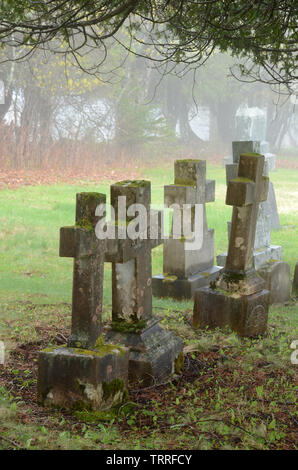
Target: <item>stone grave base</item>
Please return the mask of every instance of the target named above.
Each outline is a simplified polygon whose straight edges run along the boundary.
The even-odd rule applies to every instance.
[[[103,345],[97,350],[87,350],[76,348],[70,348],[65,346],[48,348],[40,352],[38,367],[38,403],[44,406],[76,409],[105,410],[122,403],[127,396],[128,372],[128,364],[129,350],[113,345]]]
[[[130,350],[129,359],[129,379],[133,381],[139,381],[141,387],[149,386],[155,383],[161,383],[174,373],[179,373],[183,365],[183,344],[182,339],[176,336],[172,332],[162,329],[157,322],[161,321],[155,319],[148,322],[147,326],[140,331],[136,332],[125,331],[126,324],[122,331],[118,331],[110,329],[106,334],[105,340],[107,341],[126,346]],[[123,329],[119,324],[119,330]]]
[[[280,261],[273,261],[268,263],[264,266],[258,270],[258,274],[264,279],[266,283],[266,287],[270,292],[270,296],[269,300],[270,304],[277,303],[281,303],[289,300],[290,298],[291,285],[290,274],[290,267],[287,263]]]
[[[245,295],[233,294],[217,288],[204,287],[195,291],[195,299],[193,317],[193,328],[212,328],[228,326],[240,336],[254,337],[264,333],[266,331],[268,314],[269,300],[269,291],[264,289],[253,294]]]
[[[282,247],[275,245],[271,245],[262,249],[258,249],[254,251],[254,267],[257,271],[267,263],[271,261],[280,261],[282,257]],[[217,255],[216,260],[218,266],[225,266],[227,256],[227,252],[222,254]]]
[[[186,279],[180,279],[175,276],[171,276],[157,275],[152,278],[152,287],[153,295],[157,297],[171,297],[177,299],[182,299],[184,298],[189,299],[193,298],[196,289],[207,285],[218,277],[223,268],[222,266],[213,266],[210,268],[195,274]]]

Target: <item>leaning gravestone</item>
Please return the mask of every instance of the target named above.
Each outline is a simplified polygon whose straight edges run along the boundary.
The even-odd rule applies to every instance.
[[[270,232],[272,228],[272,221],[280,228],[275,195],[273,185],[270,181],[267,200],[263,202],[259,205],[259,209],[257,222],[254,251],[254,265],[255,269],[258,269],[270,260],[281,260],[282,254],[282,247],[275,245],[271,245],[271,239]],[[233,142],[233,163],[229,165],[226,165],[226,178],[227,184],[237,176],[239,158],[241,153],[259,153],[260,143],[255,141],[248,141],[246,142]],[[227,254],[225,253],[217,256],[217,264],[224,267]],[[263,173],[264,176],[269,176],[269,169],[267,161],[265,157],[265,163]],[[228,234],[230,231],[230,222],[228,222]]]
[[[160,320],[152,315],[152,272],[151,249],[161,243],[160,239],[154,240],[150,239],[150,218],[151,190],[150,181],[122,181],[111,186],[111,204],[114,208],[117,221],[119,217],[119,198],[125,197],[126,209],[133,204],[141,204],[146,210],[147,234],[143,233],[135,240],[120,238],[121,225],[129,230],[130,217],[116,226],[116,240],[109,240],[105,260],[112,263],[112,322],[110,330],[106,333],[106,340],[128,347],[130,351],[129,360],[129,377],[133,380],[139,380],[142,386],[150,385],[154,380],[162,381],[178,369],[182,358],[182,340],[169,331],[165,330],[158,325]]]
[[[266,201],[260,203],[259,208],[256,230],[253,261],[255,267],[266,281],[266,288],[270,290],[270,303],[276,303],[283,302],[289,299],[290,295],[290,268],[288,264],[281,261],[282,255],[282,246],[271,245],[271,228],[280,228],[279,220],[274,189],[272,182],[269,182],[268,196]],[[254,141],[248,141],[246,142],[233,142],[233,155],[234,163],[226,166],[226,179],[228,184],[230,180],[236,178],[240,153],[253,152],[258,152],[260,147],[260,142]],[[221,266],[225,265],[227,254],[225,253],[217,256],[217,264]],[[265,163],[263,173],[264,176],[269,176],[269,161],[265,156]],[[232,223],[228,222],[228,234]]]
[[[105,195],[98,193],[79,193],[76,199],[76,225],[72,227],[63,227],[60,231],[60,256],[74,258],[74,262],[71,333],[67,345],[61,347],[55,346],[41,351],[39,355],[38,382],[38,403],[47,406],[58,406],[68,408],[84,407],[100,410],[109,408],[122,402],[127,393],[128,371],[128,358],[129,354],[126,348],[104,343],[102,336],[102,325],[101,321],[104,266],[106,244],[105,240],[98,240],[94,231],[97,220],[95,216],[95,209],[100,204],[105,203]]]
[[[234,206],[233,211],[228,253],[224,270],[217,281],[211,286],[198,289],[195,293],[195,299],[193,319],[194,328],[221,327],[228,325],[241,336],[253,337],[265,332],[267,324],[269,297],[269,291],[265,289],[265,282],[256,272],[253,265],[253,254],[259,204],[267,198],[269,178],[263,176],[264,156],[253,153],[240,155],[237,178],[230,180],[227,189],[226,204]]]
[[[179,238],[175,238],[173,227],[170,237],[164,240],[163,259],[163,275],[153,276],[153,294],[158,297],[172,297],[178,299],[193,297],[195,289],[208,284],[217,277],[222,268],[214,265],[214,229],[208,229],[206,215],[206,203],[215,201],[215,180],[206,180],[206,161],[193,159],[175,160],[175,183],[164,187],[164,197],[165,207],[170,207],[174,205],[178,208],[180,221],[179,230]],[[191,214],[191,225],[192,231],[196,231],[195,222],[195,206],[201,205],[201,214],[196,214],[202,218],[202,239],[200,247],[196,247],[196,239],[190,242],[183,231],[183,219],[185,212],[184,208],[187,204]]]

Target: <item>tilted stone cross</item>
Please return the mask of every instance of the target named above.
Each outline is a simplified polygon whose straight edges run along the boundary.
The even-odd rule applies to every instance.
[[[228,325],[240,335],[253,337],[265,333],[268,317],[269,291],[265,289],[265,281],[256,272],[253,265],[253,256],[255,235],[259,204],[267,198],[269,178],[263,176],[264,156],[253,153],[240,155],[237,178],[230,180],[227,188],[226,204],[233,206],[233,210],[228,252],[225,268],[217,281],[209,287],[204,287],[196,291],[195,298],[193,321],[193,326],[202,328],[209,327],[222,327]]]
[[[245,273],[253,269],[253,257],[255,236],[258,213],[259,203],[267,199],[269,177],[263,177],[264,157],[258,154],[241,154],[238,169],[238,177],[230,181],[228,185],[226,200],[226,204],[234,206],[233,211],[230,237],[229,242],[228,254],[226,262],[225,271],[238,272]]]
[[[105,248],[105,241],[97,239],[94,229],[98,219],[95,215],[95,211],[97,206],[105,203],[106,199],[105,195],[98,193],[78,193],[76,199],[76,222],[75,226],[69,227],[62,227],[60,230],[60,257],[74,257],[73,285],[72,300],[72,317],[71,334],[68,341],[68,346],[86,349],[92,349],[96,341],[101,334],[102,322],[102,303],[104,268]]]

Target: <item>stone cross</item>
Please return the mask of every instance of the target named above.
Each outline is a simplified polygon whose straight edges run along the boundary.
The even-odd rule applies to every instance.
[[[151,318],[152,314],[152,294],[151,241],[147,238],[148,234],[146,229],[146,238],[142,239],[141,237],[134,240],[127,238],[123,240],[117,237],[115,241],[109,241],[109,246],[106,257],[106,261],[112,261],[112,322],[122,322],[135,323]],[[118,202],[120,197],[126,197],[126,202],[125,211],[133,204],[142,204],[146,211],[147,216],[146,221],[147,228],[149,226],[149,222],[151,198],[151,185],[149,181],[124,181],[111,185],[111,204],[115,212],[115,220],[118,220],[119,211]],[[127,222],[131,221],[131,217],[127,217]]]
[[[233,211],[228,253],[225,267],[225,271],[238,272],[245,273],[253,269],[253,257],[254,245],[259,203],[267,199],[269,181],[268,177],[263,177],[264,156],[254,153],[249,154],[243,154],[240,156],[238,170],[238,177],[230,181],[228,185],[226,200],[226,204],[234,206]]]
[[[76,221],[75,226],[69,227],[62,227],[60,230],[60,257],[74,257],[73,285],[72,300],[72,317],[71,334],[68,341],[68,346],[85,349],[91,349],[102,332],[101,320],[104,269],[105,247],[105,241],[97,239],[94,229],[98,219],[95,215],[96,207],[100,204],[104,204],[106,200],[106,196],[99,193],[78,193],[76,197]]]
[[[269,298],[269,291],[265,289],[265,282],[256,272],[253,265],[253,259],[254,243],[259,204],[267,198],[269,178],[263,176],[264,156],[254,153],[240,155],[237,178],[230,180],[227,189],[226,204],[234,206],[233,210],[228,253],[225,268],[216,282],[212,285],[198,289],[195,293],[195,299],[193,319],[194,328],[217,327],[223,327],[227,325],[241,336],[254,337],[264,333],[267,325]]]
[[[106,196],[98,193],[79,193],[76,197],[76,224],[71,227],[61,227],[60,232],[60,256],[74,258],[71,334],[67,345],[50,347],[40,351],[38,363],[37,398],[40,404],[44,406],[78,409],[106,410],[113,407],[121,405],[127,397],[129,352],[127,348],[104,343],[101,319],[104,267],[106,240],[98,239],[95,232],[95,227],[97,223],[96,209],[98,205],[105,204]]]
[[[122,181],[111,186],[111,204],[115,211],[115,215],[117,232],[114,240],[108,239],[105,260],[112,263],[112,320],[111,327],[105,337],[107,341],[126,346],[130,348],[129,375],[132,380],[140,380],[143,386],[151,384],[154,377],[161,382],[175,371],[175,362],[178,357],[182,357],[182,340],[170,332],[162,329],[158,324],[160,320],[152,315],[152,273],[151,250],[162,242],[160,235],[161,216],[155,211],[150,210],[151,198],[151,186],[149,181]],[[133,204],[142,204],[145,211],[144,219],[147,225],[142,233],[134,240],[129,238],[123,239],[119,236],[124,225],[128,232],[127,221],[132,223],[132,217],[127,217],[125,221],[118,221],[120,198],[126,196],[125,211]],[[151,231],[150,220],[154,212],[159,225],[158,238],[154,239],[147,238]]]
[[[191,298],[195,289],[210,282],[218,272],[220,268],[214,267],[214,229],[208,229],[206,214],[206,203],[214,201],[215,197],[215,180],[206,180],[206,161],[194,159],[175,160],[175,177],[174,184],[165,186],[164,191],[165,208],[175,205],[180,209],[174,209],[174,218],[179,211],[180,223],[179,230],[180,238],[175,237],[173,225],[170,237],[164,240],[163,267],[163,274],[153,277],[153,294],[160,297],[167,296],[178,298]],[[191,225],[191,231],[195,232],[195,206],[201,204],[200,213],[197,206],[197,215],[200,219],[200,237],[201,243],[199,247],[188,239],[187,235],[183,230],[183,218],[186,213],[183,209],[185,205],[189,206]],[[193,243],[194,249],[190,248]]]
[[[257,270],[263,266],[272,259],[277,260],[281,260],[282,256],[282,250],[281,246],[271,245],[271,230],[280,228],[279,220],[273,183],[269,182],[268,198],[259,204],[259,208],[256,229],[254,248],[254,266]],[[238,170],[238,165],[240,154],[251,153],[259,153],[263,154],[261,150],[264,146],[262,142],[254,141],[236,141],[232,143],[233,151],[233,163],[226,165],[226,178],[227,186],[230,180],[237,178]],[[274,162],[275,156],[271,154],[265,154],[265,159],[263,172],[263,176],[269,176],[270,169],[274,169]],[[221,266],[225,266],[226,257],[226,253],[222,253],[217,256],[217,264]],[[228,234],[230,235],[231,222],[229,220],[228,225]]]

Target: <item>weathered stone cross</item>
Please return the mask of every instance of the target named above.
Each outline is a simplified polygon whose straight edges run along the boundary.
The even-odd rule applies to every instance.
[[[269,291],[265,289],[265,281],[256,272],[253,265],[253,256],[255,235],[259,204],[267,198],[269,178],[263,176],[264,156],[253,153],[240,155],[238,170],[238,177],[229,181],[226,199],[226,204],[234,206],[233,211],[228,253],[225,268],[217,281],[209,287],[198,289],[195,294],[195,299],[193,321],[193,326],[203,328],[229,325],[235,331],[242,336],[256,336],[265,332],[267,323],[269,299]]]
[[[269,177],[263,177],[264,157],[258,154],[245,154],[240,156],[238,172],[238,177],[230,181],[228,185],[226,200],[226,204],[234,206],[233,210],[231,230],[227,260],[226,261],[225,271],[238,272],[246,273],[253,268],[253,254],[259,203],[265,201],[267,197],[269,181]]]
[[[175,183],[164,187],[164,201],[166,207],[175,206],[173,218],[178,215],[180,222],[179,230],[179,239],[174,232],[174,224],[170,237],[164,240],[163,261],[163,274],[153,277],[153,294],[159,297],[193,298],[194,290],[207,284],[218,275],[221,268],[214,266],[214,229],[208,229],[206,214],[206,203],[214,201],[215,197],[215,180],[206,180],[206,161],[197,159],[175,160]],[[194,240],[190,241],[188,233],[184,233],[183,220],[186,214],[190,210],[191,230],[201,242],[196,244]],[[198,219],[195,228],[195,213]]]
[[[60,256],[74,258],[74,263],[71,334],[67,346],[55,346],[41,351],[39,355],[38,380],[38,402],[43,405],[77,409],[81,408],[103,410],[121,404],[127,395],[129,352],[126,348],[104,343],[102,335],[102,302],[104,267],[106,247],[106,240],[101,240],[96,237],[95,226],[97,222],[96,211],[97,206],[105,203],[106,199],[105,195],[97,193],[78,193],[76,200],[76,222],[74,227],[61,227],[60,232]]]
[[[162,380],[174,372],[175,361],[182,353],[182,341],[169,331],[165,331],[158,325],[159,319],[152,315],[152,274],[151,249],[163,242],[159,237],[153,240],[149,237],[151,230],[150,221],[154,212],[159,228],[158,233],[160,233],[161,218],[157,211],[150,210],[151,198],[151,186],[149,181],[122,181],[111,186],[111,204],[115,211],[116,221],[118,220],[119,204],[119,197],[126,197],[126,210],[133,204],[142,204],[146,211],[145,217],[147,224],[145,237],[139,236],[135,241],[128,238],[124,240],[118,237],[114,240],[108,240],[105,260],[112,262],[112,320],[111,329],[106,336],[107,341],[126,346],[130,348],[129,375],[132,379],[141,379],[143,386],[152,383],[153,377],[158,380]],[[127,221],[131,223],[131,218],[127,216]]]
[[[101,204],[105,204],[106,200],[105,195],[98,193],[78,193],[76,197],[76,224],[72,227],[62,227],[60,230],[60,257],[74,257],[74,266],[72,300],[72,317],[71,334],[68,341],[68,347],[91,349],[102,332],[101,327],[102,303],[105,249],[105,241],[97,239],[94,229],[98,219],[95,215],[96,207]]]

